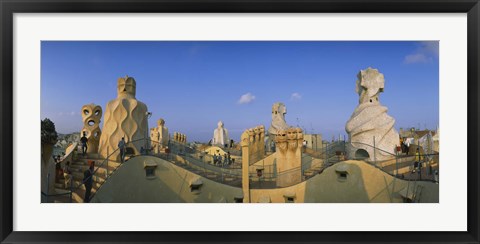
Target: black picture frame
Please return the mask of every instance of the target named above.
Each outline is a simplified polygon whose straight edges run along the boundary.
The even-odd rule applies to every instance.
[[[478,130],[479,100],[479,23],[480,7],[479,0],[336,0],[192,0],[146,0],[142,1],[126,0],[7,0],[0,0],[1,22],[0,41],[1,49],[0,74],[1,108],[0,153],[1,160],[0,167],[0,243],[64,243],[68,242],[91,243],[164,243],[217,242],[256,243],[278,242],[293,243],[330,243],[353,242],[365,243],[380,242],[415,243],[479,243],[479,200],[479,166]],[[468,231],[464,232],[241,232],[77,232],[25,232],[13,231],[13,140],[13,70],[13,13],[44,13],[56,13],[131,13],[151,13],[155,12],[176,13],[180,12],[197,13],[203,12],[218,13],[282,13],[290,12],[305,13],[327,12],[332,13],[458,13],[468,13],[468,140]]]

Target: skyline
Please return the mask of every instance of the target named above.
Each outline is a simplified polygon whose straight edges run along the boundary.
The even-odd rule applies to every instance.
[[[189,141],[209,142],[219,119],[223,121],[231,137],[237,142],[244,129],[263,124],[267,130],[270,125],[272,104],[276,102],[283,102],[287,108],[286,120],[288,125],[301,127],[308,133],[319,133],[328,141],[332,136],[345,135],[345,124],[358,104],[358,95],[355,91],[356,76],[360,70],[370,67],[378,69],[385,77],[385,90],[380,96],[380,102],[389,109],[388,113],[396,120],[395,129],[415,127],[434,129],[438,126],[439,114],[439,93],[438,42],[384,41],[380,42],[284,41],[163,41],[159,42],[87,41],[43,41],[41,61],[41,119],[49,118],[54,122],[58,133],[79,132],[83,127],[80,110],[83,105],[93,103],[100,105],[105,110],[106,103],[115,98],[117,79],[126,75],[134,77],[137,83],[137,99],[145,103],[153,114],[149,121],[149,129],[156,125],[158,118],[164,118],[171,134],[176,131],[186,134]]]

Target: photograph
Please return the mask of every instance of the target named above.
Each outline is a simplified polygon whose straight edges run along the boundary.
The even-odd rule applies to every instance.
[[[439,56],[440,44],[439,40],[383,41],[74,41],[54,41],[42,40],[40,46],[41,171],[40,175],[41,203],[317,203],[439,203],[440,162],[439,91]]]

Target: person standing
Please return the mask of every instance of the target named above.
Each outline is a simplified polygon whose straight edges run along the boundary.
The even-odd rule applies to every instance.
[[[91,161],[90,164],[89,169],[87,169],[84,173],[84,177],[83,182],[85,185],[85,190],[84,203],[86,203],[90,202],[91,189],[93,184],[93,177],[95,161]]]
[[[86,132],[83,132],[83,135],[80,140],[82,145],[82,153],[84,157],[88,148],[87,144],[88,140],[88,138],[86,136]]]
[[[407,138],[404,140],[406,155],[409,155],[410,146],[411,140],[410,138]]]
[[[118,144],[119,152],[120,150],[120,155],[121,163],[124,163],[125,155],[125,151],[126,143],[124,137],[122,137],[122,138]]]
[[[406,153],[405,146],[405,137],[400,137],[400,141],[401,151],[402,153]]]
[[[420,153],[419,148],[416,149],[415,158],[415,167],[418,167],[418,173],[420,176],[420,180],[421,178],[421,165],[422,157]]]

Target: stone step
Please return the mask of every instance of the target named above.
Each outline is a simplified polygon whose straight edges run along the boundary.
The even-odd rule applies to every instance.
[[[78,172],[72,172],[72,173],[74,180],[79,181],[83,181],[84,175],[82,171],[82,173]],[[93,176],[93,181],[96,182],[101,183],[105,182],[105,178],[100,175],[97,174]]]
[[[74,188],[77,188],[76,189],[72,194],[72,203],[83,203],[83,200],[85,192],[85,185],[83,185],[78,188],[75,187],[77,187],[82,183],[78,181],[74,181]],[[55,196],[49,197],[49,202],[62,203],[70,203],[70,194],[64,194],[66,195]],[[92,196],[96,193],[101,184],[99,183],[94,182],[92,186],[91,193]],[[69,193],[69,189],[60,188],[56,188],[56,194],[65,193]]]
[[[86,153],[86,154],[84,157],[82,154],[81,149],[78,154],[77,152],[77,157],[78,159],[89,158],[99,160],[97,159],[102,159],[102,157],[97,153]]]
[[[72,203],[83,203],[83,197],[84,192],[76,191],[78,192],[73,192],[72,197]]]
[[[53,200],[54,203],[70,203],[70,195],[67,195],[63,196],[55,197]]]
[[[73,165],[69,168],[73,172],[77,172],[81,173],[85,172],[88,168],[88,166],[86,165]],[[106,176],[107,172],[106,165],[102,165],[101,167],[95,167],[94,169],[98,175]],[[108,169],[108,173],[111,174],[116,168],[117,167],[111,166],[109,165]]]
[[[55,189],[54,193],[51,193],[51,195],[55,195],[57,196],[49,196],[48,198],[48,202],[51,203],[69,203],[70,201],[70,196],[69,191],[66,190],[62,188],[59,188],[55,187]],[[61,195],[57,195],[58,194],[63,194]]]
[[[305,176],[309,177],[315,175],[315,172],[313,171],[305,171],[304,173],[304,177]]]
[[[72,202],[77,203],[83,203],[84,201],[85,192],[85,188],[79,188],[77,191],[73,192],[72,197]],[[96,189],[92,187],[91,194],[92,197],[96,192]]]
[[[95,159],[87,158],[85,159],[78,159],[71,164],[76,165],[84,165],[88,166],[88,162],[93,160],[94,162],[95,160],[95,165],[100,165],[105,160],[101,160]],[[110,166],[114,166],[116,167],[122,164],[120,162],[112,161],[111,159],[108,163],[109,167]],[[103,165],[106,165],[107,163],[106,161]]]
[[[85,188],[84,185],[82,185],[82,181],[74,180],[73,183],[73,188],[76,188],[80,186],[81,185],[83,186],[81,188],[85,189],[83,188]],[[92,185],[92,188],[99,189],[102,184],[103,183],[96,182],[94,181]]]
[[[323,169],[323,166],[316,166],[313,168],[311,168],[315,171],[319,171]]]

